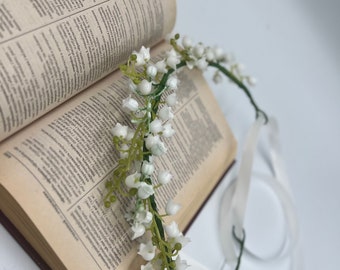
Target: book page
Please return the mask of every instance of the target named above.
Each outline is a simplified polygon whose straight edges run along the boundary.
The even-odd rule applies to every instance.
[[[124,62],[133,50],[138,50],[142,45],[150,46],[161,40],[165,35],[171,31],[174,24],[176,15],[175,0],[87,0],[65,1],[23,0],[3,0],[0,4],[1,19],[0,26],[0,141],[12,134],[114,70],[120,63]]]
[[[129,124],[129,119],[121,110],[121,101],[129,95],[126,84],[126,80],[121,77],[120,72],[116,72],[97,83],[23,130],[7,140],[5,144],[0,145],[0,185],[12,195],[46,240],[67,269],[78,269],[85,265],[90,269],[138,269],[140,261],[136,256],[136,245],[130,239],[131,235],[124,215],[131,202],[128,198],[121,198],[111,209],[105,209],[103,202],[105,180],[110,178],[117,161],[118,153],[114,150],[110,130],[117,122]],[[180,88],[177,93],[181,102],[177,105],[173,125],[177,134],[167,140],[168,153],[155,161],[158,168],[167,168],[173,173],[174,177],[171,183],[157,190],[158,203],[161,209],[169,197],[173,198],[184,207],[175,217],[182,229],[186,227],[234,158],[236,149],[236,143],[214,98],[199,71],[180,73]],[[3,201],[0,195],[0,207],[5,214],[11,212],[10,206]],[[157,46],[155,53],[158,54],[164,50],[165,46]]]

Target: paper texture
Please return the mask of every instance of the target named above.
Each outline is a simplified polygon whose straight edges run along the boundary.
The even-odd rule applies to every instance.
[[[135,0],[62,1],[21,0],[3,0],[0,5],[1,18],[0,37],[0,141],[17,131],[116,69],[119,64],[125,61],[131,52],[142,45],[150,46],[161,40],[173,28],[176,13],[174,0]]]

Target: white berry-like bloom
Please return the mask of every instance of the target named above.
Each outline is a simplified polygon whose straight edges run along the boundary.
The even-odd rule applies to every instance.
[[[189,37],[185,36],[182,38],[182,44],[185,49],[187,49],[191,47],[192,47],[193,42],[192,41]]]
[[[143,161],[142,168],[142,172],[143,174],[148,176],[152,175],[152,174],[154,171],[154,166],[151,162],[145,161]]]
[[[215,47],[213,48],[215,56],[215,60],[219,61],[224,60],[226,56],[223,50],[224,49],[222,49],[219,47]]]
[[[133,240],[141,236],[145,233],[146,229],[145,229],[144,225],[143,225],[139,223],[134,223],[131,227],[131,229],[133,233],[132,237],[131,239]]]
[[[181,205],[177,203],[176,203],[172,200],[170,199],[167,203],[165,209],[167,215],[174,215],[178,212],[181,207]]]
[[[139,187],[138,188],[138,197],[141,199],[146,199],[150,196],[154,194],[154,190],[153,186],[144,182],[141,182]]]
[[[177,103],[177,94],[175,93],[174,93],[170,94],[170,95],[166,97],[166,104],[171,107],[175,106]]]
[[[146,95],[150,94],[152,89],[152,83],[144,79],[138,84],[137,89],[142,93],[140,94]]]
[[[155,134],[156,134],[162,131],[163,130],[162,121],[160,119],[156,119],[152,121],[149,126],[150,130],[150,132],[154,133]]]
[[[172,127],[171,123],[168,123],[163,126],[162,136],[166,138],[170,138],[171,137],[175,134],[175,130]]]
[[[250,86],[256,86],[257,82],[257,79],[253,77],[247,77],[247,81]]]
[[[176,70],[176,65],[180,63],[180,57],[174,49],[172,49],[165,54],[167,54],[166,63],[168,66]]]
[[[157,74],[158,71],[156,66],[152,65],[150,65],[149,67],[148,65],[146,72],[149,77],[154,78]]]
[[[206,49],[205,55],[207,60],[208,61],[214,61],[215,59],[215,53],[213,48],[209,47],[207,48]]]
[[[172,221],[169,225],[165,225],[164,227],[166,232],[168,236],[168,237],[172,238],[176,238],[176,237],[180,236],[181,232],[179,231],[178,224],[174,221]]]
[[[123,159],[128,157],[128,153],[127,151],[129,150],[129,146],[127,144],[123,144],[121,147],[120,152],[120,158]]]
[[[152,146],[160,142],[160,139],[158,135],[154,135],[150,134],[145,138],[145,144],[147,149],[150,150]]]
[[[203,55],[205,51],[205,47],[201,44],[197,44],[193,49],[192,54],[193,52],[193,55],[197,58],[201,58]]]
[[[136,66],[140,66],[143,65],[150,60],[150,48],[146,48],[143,46],[142,46],[139,52],[134,51],[133,54],[136,55]]]
[[[134,99],[130,97],[132,96],[127,97],[129,98],[123,99],[123,102],[122,107],[124,111],[129,112],[134,112],[138,110],[138,102]]]
[[[156,247],[153,245],[151,240],[146,243],[147,244],[142,243],[140,244],[138,254],[142,256],[144,260],[149,261],[150,261],[154,258],[155,254]]]
[[[152,155],[156,156],[160,156],[166,153],[167,149],[164,143],[160,141],[159,142],[153,145],[152,146],[150,150],[152,154]]]
[[[174,115],[172,111],[171,107],[167,106],[163,106],[159,111],[158,115],[159,117],[162,121],[166,121],[170,120],[174,118]]]
[[[214,74],[213,79],[213,81],[217,84],[222,82],[222,77],[220,73],[221,72],[216,71]]]
[[[203,71],[205,71],[207,69],[208,65],[207,61],[206,61],[205,57],[204,57],[200,58],[200,59],[196,61],[196,64],[197,68]]]
[[[132,188],[137,188],[141,185],[140,178],[141,174],[137,172],[135,172],[135,173],[128,176],[127,177],[125,180],[125,183],[127,187]]]
[[[161,73],[166,73],[167,71],[165,60],[160,60],[162,61],[158,61],[155,65],[155,68],[156,66],[158,72]]]
[[[124,126],[119,123],[117,123],[116,126],[111,129],[111,134],[115,137],[126,138],[126,137],[128,133],[128,127],[126,126]]]
[[[136,222],[141,223],[144,225],[148,225],[152,220],[153,215],[152,214],[152,213],[148,211],[143,208],[144,209],[138,209],[135,214],[134,219]]]
[[[176,76],[170,76],[167,81],[166,84],[167,87],[171,90],[176,90],[178,89],[178,85],[179,81]]]
[[[158,175],[157,179],[159,183],[164,185],[170,182],[173,176],[172,175],[168,170],[164,170],[166,171],[160,171]]]
[[[184,270],[188,268],[189,266],[185,260],[181,260],[179,255],[176,259],[175,264],[176,262],[176,270]]]

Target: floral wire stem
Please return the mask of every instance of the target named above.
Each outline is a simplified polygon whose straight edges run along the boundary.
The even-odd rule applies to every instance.
[[[184,67],[191,69],[196,68],[204,71],[210,66],[217,70],[214,77],[214,81],[219,82],[221,72],[246,93],[256,112],[256,118],[262,113],[267,123],[268,117],[258,106],[250,93],[246,84],[252,85],[254,81],[251,77],[243,75],[239,64],[232,61],[218,48],[205,47],[202,43],[193,45],[191,40],[185,37],[182,40],[182,46],[178,44],[179,38],[178,34],[169,41],[173,48],[165,53],[165,58],[155,63],[150,60],[149,48],[142,47],[139,52],[134,51],[125,65],[120,66],[121,70],[129,79],[128,86],[131,92],[129,96],[123,100],[122,108],[131,116],[131,123],[136,126],[135,130],[125,125],[118,123],[112,128],[113,144],[121,156],[111,178],[106,184],[107,192],[104,198],[104,203],[107,208],[117,200],[117,193],[123,196],[135,197],[133,209],[125,214],[126,219],[131,225],[132,240],[139,238],[147,232],[151,235],[148,240],[140,243],[138,252],[148,263],[140,268],[145,270],[156,269],[185,269],[188,265],[178,255],[183,246],[189,241],[179,230],[177,223],[173,221],[166,225],[163,217],[174,215],[178,212],[180,205],[170,199],[165,206],[165,214],[160,214],[156,202],[156,190],[171,181],[172,176],[170,172],[166,170],[155,173],[154,159],[166,153],[167,149],[162,139],[171,137],[175,132],[172,128],[171,121],[174,117],[173,108],[177,102],[176,92],[179,84],[176,74]],[[241,240],[237,238],[241,246],[241,250],[237,270],[240,264],[245,238]],[[143,103],[142,107],[131,95],[137,95]],[[170,93],[164,98],[165,92]]]

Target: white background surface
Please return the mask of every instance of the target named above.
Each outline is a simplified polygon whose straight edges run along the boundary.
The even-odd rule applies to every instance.
[[[233,53],[239,61],[245,64],[247,72],[258,78],[258,86],[252,91],[258,102],[265,111],[276,117],[279,123],[283,154],[294,195],[300,226],[304,269],[338,269],[340,244],[340,183],[339,179],[340,143],[340,73],[340,5],[340,1],[292,0],[279,1],[259,0],[242,0],[238,1],[224,0],[178,0],[178,17],[175,31],[191,36],[196,41],[202,41],[206,44],[217,45]],[[220,250],[217,226],[217,216],[221,194],[228,178],[218,191],[189,232],[192,242],[185,249],[186,254],[201,262],[209,269],[219,269],[224,259]],[[213,88],[225,115],[241,145],[246,132],[253,120],[253,111],[244,95],[237,89],[225,83]],[[36,269],[36,267],[0,225],[0,269]],[[282,265],[272,265],[272,269],[281,269]],[[256,228],[256,219],[251,219]],[[243,269],[248,269],[246,263]]]

